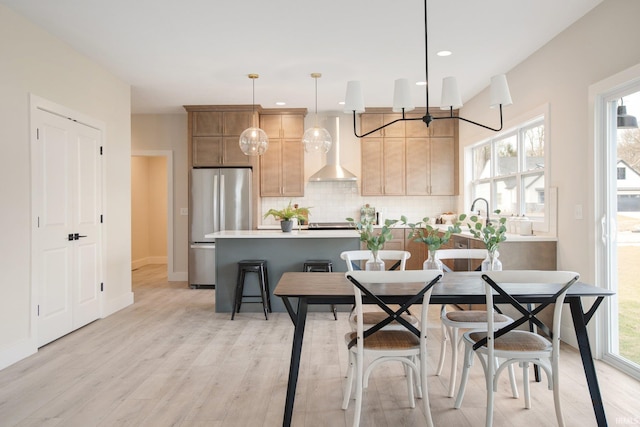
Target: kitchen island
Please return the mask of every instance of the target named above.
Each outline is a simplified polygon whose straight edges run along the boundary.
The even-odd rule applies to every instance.
[[[233,299],[236,283],[238,262],[247,259],[262,259],[268,261],[268,276],[270,287],[272,311],[277,312],[286,312],[282,299],[273,296],[273,291],[283,273],[288,271],[301,272],[304,262],[311,259],[326,259],[332,261],[334,272],[346,272],[346,264],[340,257],[341,252],[347,250],[356,250],[360,249],[359,234],[354,230],[296,230],[286,233],[279,230],[227,230],[205,235],[209,238],[216,238],[216,285],[215,290],[216,312],[231,312],[233,307]],[[245,283],[245,294],[258,294],[257,274],[248,274]],[[261,312],[263,306],[259,303],[242,304],[241,312]],[[326,312],[330,311],[327,305]]]

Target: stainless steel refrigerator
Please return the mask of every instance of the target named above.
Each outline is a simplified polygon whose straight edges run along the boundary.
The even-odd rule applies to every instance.
[[[252,195],[252,170],[248,168],[196,168],[191,171],[191,193],[189,210],[190,224],[189,281],[191,287],[211,287],[215,285],[215,239],[205,238],[205,234],[225,230],[238,230],[251,229],[252,209],[251,205]]]

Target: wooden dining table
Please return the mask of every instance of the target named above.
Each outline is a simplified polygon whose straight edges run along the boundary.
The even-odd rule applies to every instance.
[[[285,272],[281,277],[274,291],[274,295],[281,297],[294,325],[294,331],[283,423],[287,427],[291,425],[305,326],[309,305],[324,304],[355,304],[353,286],[343,273],[319,273]],[[579,349],[598,427],[607,425],[602,399],[586,327],[605,297],[613,295],[615,292],[578,282],[569,288],[564,302],[569,305]],[[485,289],[480,272],[447,272],[434,287],[430,299],[430,304],[485,304]],[[400,304],[421,289],[424,284],[406,283],[377,290],[376,294],[387,304]],[[525,290],[520,286],[513,294],[522,303],[540,303],[560,289],[560,284],[536,284]],[[585,313],[582,302],[585,298],[594,301]],[[495,303],[501,303],[501,297],[495,296]],[[507,283],[503,288],[510,293],[510,288]]]

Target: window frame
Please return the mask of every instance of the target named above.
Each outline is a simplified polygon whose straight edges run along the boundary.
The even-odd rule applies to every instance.
[[[532,218],[534,231],[549,233],[550,225],[556,220],[551,217],[551,205],[556,206],[556,190],[550,187],[550,165],[551,139],[549,122],[548,105],[545,105],[515,121],[516,125],[481,140],[466,147],[465,152],[465,181],[468,195],[466,202],[468,212],[472,202],[476,197],[476,187],[480,185],[489,187],[489,198],[490,208],[492,212],[496,209],[498,197],[496,183],[509,179],[515,179],[517,183],[515,214],[522,215],[525,211],[525,197],[523,185],[527,177],[543,173],[544,181],[544,208],[541,217],[537,216]],[[526,152],[524,148],[524,131],[542,125],[544,133],[544,168],[526,170]],[[498,156],[495,148],[498,143],[515,135],[517,142],[517,169],[515,173],[497,175],[497,169]],[[490,146],[490,169],[488,177],[475,178],[475,150],[483,146]],[[511,216],[512,212],[502,212],[501,216]]]

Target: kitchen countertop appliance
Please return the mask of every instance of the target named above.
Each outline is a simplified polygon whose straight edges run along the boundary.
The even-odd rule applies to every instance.
[[[189,264],[189,283],[191,288],[198,288],[215,287],[215,239],[205,237],[206,234],[226,230],[250,230],[252,226],[251,192],[252,184],[252,170],[248,168],[194,168],[191,172],[191,192],[189,212],[190,223],[189,228],[190,235]]]
[[[355,225],[350,222],[310,222],[308,225],[308,230],[334,230],[351,229],[355,229]]]

